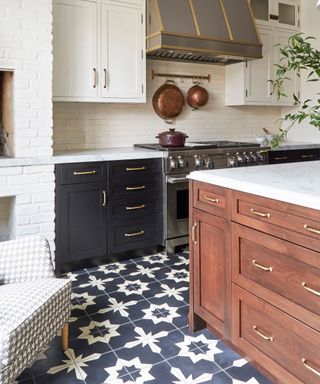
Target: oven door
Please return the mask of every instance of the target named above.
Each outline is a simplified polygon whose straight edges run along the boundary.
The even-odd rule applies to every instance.
[[[166,180],[167,190],[167,239],[172,239],[180,237],[188,236],[189,214],[189,182],[186,175],[180,175],[178,176],[167,176]]]

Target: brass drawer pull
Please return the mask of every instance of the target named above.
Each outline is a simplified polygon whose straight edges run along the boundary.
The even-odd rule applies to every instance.
[[[305,290],[315,295],[320,297],[320,291],[318,291],[308,287],[306,282],[302,282],[302,285]]]
[[[197,244],[197,238],[196,233],[197,227],[197,223],[196,223],[192,226],[191,239],[192,237],[192,242],[195,244]]]
[[[266,267],[256,262],[256,260],[252,260],[252,264],[257,268],[267,272],[272,272],[273,270],[273,268],[271,267]]]
[[[105,190],[102,191],[103,195],[103,207],[106,207],[107,205],[107,194]]]
[[[306,368],[316,375],[320,377],[320,371],[319,371],[314,368],[310,366],[305,358],[302,358],[303,365],[306,367],[304,368]]]
[[[286,156],[282,156],[284,157],[275,157],[274,160],[286,160],[289,158]]]
[[[126,207],[126,210],[130,211],[133,210],[138,210],[143,209],[145,208],[145,204],[142,204],[142,205],[130,207]]]
[[[305,229],[310,232],[315,234],[319,234],[320,236],[320,230],[318,229],[313,228],[307,225],[304,225],[304,229]]]
[[[306,159],[310,158],[314,158],[314,155],[301,155],[301,158]]]
[[[130,168],[126,168],[126,171],[145,171],[146,169],[146,167],[144,166],[142,167]]]
[[[219,203],[219,199],[215,198],[210,198],[206,195],[204,195],[204,199],[207,201],[214,203]]]
[[[76,171],[72,174],[75,176],[86,175],[95,175],[96,173],[96,171],[94,170],[90,171]]]
[[[269,213],[262,213],[257,211],[252,208],[250,211],[251,211],[251,213],[257,216],[267,218],[271,218],[271,214]]]
[[[125,233],[125,237],[131,238],[129,237],[135,237],[144,235],[145,231],[143,230],[141,230],[141,231],[133,233]]]
[[[144,186],[130,187],[126,187],[126,190],[129,191],[133,191],[142,190],[146,189],[146,186],[142,185]]]
[[[267,336],[263,334],[263,333],[259,331],[257,326],[254,325],[253,328],[254,332],[260,336],[262,338],[267,341],[272,342],[274,341],[274,337],[270,336]]]

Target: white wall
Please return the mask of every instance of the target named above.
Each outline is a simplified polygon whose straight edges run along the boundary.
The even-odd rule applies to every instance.
[[[58,103],[54,103],[54,150],[60,150],[131,146],[135,143],[156,142],[155,136],[160,132],[170,128],[154,113],[151,102],[154,91],[166,80],[162,78],[151,80],[151,70],[155,68],[157,72],[212,75],[212,83],[203,83],[210,93],[210,100],[208,105],[199,111],[193,112],[188,105],[181,116],[177,118],[176,128],[185,132],[193,139],[254,139],[256,133],[261,133],[263,127],[272,128],[275,122],[280,116],[281,108],[253,107],[224,107],[225,91],[225,68],[222,66],[154,61],[148,61],[147,70],[147,104],[136,105],[124,104]],[[182,82],[178,79],[177,84],[185,93],[193,85],[189,79]]]
[[[318,40],[311,43],[320,51],[320,10],[316,10],[316,0],[302,0],[301,15],[301,27],[303,32],[308,36],[316,37]],[[291,131],[288,138],[293,141],[301,141],[320,142],[320,132],[317,128],[312,126],[306,121],[301,124],[295,126]],[[320,82],[306,82],[306,78],[305,75],[302,79],[301,90],[301,99],[305,100],[309,98],[315,100],[319,98],[320,86]],[[295,110],[286,109],[282,109],[283,114],[291,112]]]

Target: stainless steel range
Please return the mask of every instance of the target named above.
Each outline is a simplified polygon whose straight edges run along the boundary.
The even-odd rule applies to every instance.
[[[261,148],[257,143],[247,142],[219,141],[200,142],[189,143],[184,147],[178,147],[164,148],[157,144],[140,144],[134,145],[137,147],[166,152],[164,159],[164,176],[163,185],[165,198],[164,203],[165,220],[164,221],[164,244],[168,254],[174,253],[176,246],[188,244],[189,194],[188,180],[187,177],[190,172],[198,170],[205,170],[235,167],[241,167],[267,164],[267,148]]]

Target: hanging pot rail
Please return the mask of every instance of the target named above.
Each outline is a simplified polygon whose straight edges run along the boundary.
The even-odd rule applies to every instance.
[[[206,76],[200,75],[192,75],[174,74],[162,73],[158,73],[153,70],[152,71],[152,77],[153,81],[156,77],[173,78],[187,79],[198,80],[207,80],[209,83],[211,80],[211,76],[210,74]]]

